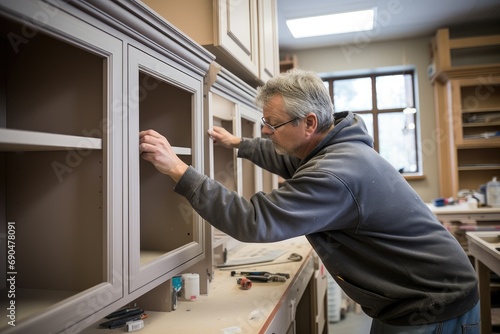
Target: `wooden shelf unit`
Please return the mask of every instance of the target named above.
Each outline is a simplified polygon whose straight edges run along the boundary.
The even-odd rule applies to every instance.
[[[465,189],[479,190],[480,185],[485,184],[495,176],[500,175],[500,122],[495,120],[500,120],[500,76],[498,77],[489,77],[486,83],[484,78],[456,79],[450,80],[452,101],[453,133],[456,151],[457,177],[457,184],[458,190]]]
[[[429,76],[432,82],[437,80],[443,83],[451,79],[482,75],[500,75],[500,59],[498,56],[500,53],[500,34],[494,34],[479,36],[456,38],[450,38],[450,31],[446,27],[437,31],[431,43],[432,57],[432,63],[429,67]]]
[[[480,54],[486,50],[488,55],[500,55],[500,35],[479,36],[475,37],[450,38],[449,29],[439,29],[432,43],[433,61],[430,67],[429,77],[434,86],[436,120],[437,126],[436,146],[438,150],[439,164],[440,195],[446,197],[456,197],[461,189],[478,190],[481,185],[500,175],[500,115],[500,57],[485,57]]]
[[[285,55],[280,61],[280,73],[286,72],[287,71],[298,67],[298,60],[297,55],[293,54],[294,55]]]

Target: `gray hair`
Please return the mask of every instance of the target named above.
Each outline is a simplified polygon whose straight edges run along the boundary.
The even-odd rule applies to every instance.
[[[314,72],[297,69],[292,69],[273,78],[267,81],[264,86],[258,87],[255,102],[259,108],[263,108],[274,95],[278,94],[282,96],[284,103],[285,112],[293,118],[296,117],[302,119],[311,112],[317,115],[318,123],[317,132],[322,132],[329,128],[334,122],[333,110],[333,104],[326,88],[321,78]]]

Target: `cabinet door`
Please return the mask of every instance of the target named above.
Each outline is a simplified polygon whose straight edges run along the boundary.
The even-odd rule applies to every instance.
[[[241,176],[238,178],[238,169],[237,154],[236,150],[225,148],[221,146],[213,145],[212,168],[212,177],[217,181],[224,185],[229,190],[237,192],[241,192]],[[209,106],[212,112],[213,125],[225,128],[229,132],[237,136],[239,135],[237,111],[237,104],[229,99],[210,92],[209,97],[210,101]],[[217,247],[228,239],[227,235],[213,227],[213,247]]]
[[[259,76],[262,81],[265,82],[279,73],[279,52],[278,47],[277,16],[276,0],[259,0],[258,4],[259,16]]]
[[[247,159],[238,159],[238,166],[241,171],[242,179],[241,195],[242,195],[249,200],[257,191],[262,190],[262,169]],[[260,137],[260,120],[261,114],[240,104],[239,109],[240,119],[241,137],[246,138]]]
[[[214,0],[215,8],[214,7],[217,27],[214,45],[222,47],[243,65],[252,73],[259,74],[258,33],[257,6],[257,0]]]
[[[202,82],[155,57],[153,52],[147,53],[131,46],[128,50],[129,64],[128,73],[129,163],[129,262],[130,292],[143,288],[144,292],[165,281],[202,258],[203,254],[202,239],[202,221],[184,198],[174,193],[173,189],[175,184],[169,177],[158,172],[150,162],[145,161],[139,157],[138,143],[140,130],[154,129],[166,137],[174,148],[175,152],[188,164],[198,169],[202,169],[202,100]]]
[[[0,2],[1,49],[0,56],[0,225],[2,231],[8,231],[8,258],[3,245],[1,252],[0,284],[10,292],[2,296],[0,304],[4,312],[9,306],[8,316],[0,325],[0,332],[7,330],[25,333],[52,333],[64,331],[77,332],[92,323],[94,314],[123,297],[122,255],[122,128],[121,124],[122,104],[122,41],[60,9],[38,1],[12,1]]]

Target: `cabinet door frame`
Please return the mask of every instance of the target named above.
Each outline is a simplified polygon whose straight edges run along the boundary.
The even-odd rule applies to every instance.
[[[128,256],[129,260],[128,275],[129,293],[146,292],[176,275],[193,264],[204,256],[204,231],[202,219],[193,210],[193,237],[194,241],[181,247],[168,252],[144,265],[140,265],[140,194],[139,165],[140,159],[138,145],[138,131],[146,129],[139,129],[139,107],[138,100],[132,93],[138,85],[138,74],[140,70],[168,84],[192,93],[192,145],[191,152],[184,153],[185,149],[177,148],[179,154],[191,154],[193,167],[203,173],[202,130],[203,119],[202,112],[202,103],[203,82],[183,72],[172,65],[163,61],[151,50],[145,51],[129,45],[127,50],[128,56],[128,114],[128,161],[124,161],[129,167],[129,183],[128,204],[129,208],[128,237]],[[168,189],[164,191],[174,191]]]
[[[214,0],[214,15],[215,19],[214,24],[218,26],[215,30],[214,42],[214,46],[221,47],[235,58],[241,60],[243,65],[252,73],[258,75],[259,71],[258,28],[258,23],[257,0]],[[248,19],[248,25],[243,24],[242,19]]]
[[[264,83],[279,73],[279,59],[278,32],[277,5],[276,0],[258,0],[259,22],[259,77]]]
[[[103,168],[103,216],[105,240],[95,240],[104,243],[104,255],[103,282],[78,293],[51,306],[46,310],[18,323],[12,328],[13,332],[59,332],[65,330],[80,331],[99,319],[96,314],[111,304],[123,298],[123,277],[122,200],[122,128],[121,124],[122,106],[122,83],[123,67],[122,49],[123,41],[67,12],[50,4],[32,0],[19,1],[13,0],[5,0],[0,5],[3,15],[23,24],[30,35],[42,32],[52,37],[102,57],[107,60],[108,65],[105,71],[105,98],[103,109],[103,123],[106,127],[102,134]]]
[[[250,109],[250,108],[241,104],[238,106],[239,116],[239,121],[240,135],[243,136],[243,123],[245,120],[253,123],[252,125],[253,137],[260,137],[261,133],[261,121],[260,119],[262,116],[258,111]],[[262,168],[252,163],[253,167],[253,178],[254,182],[253,186],[254,188],[251,192],[253,196],[257,191],[262,190],[263,184],[262,176],[263,172]],[[240,195],[245,195],[245,187],[242,176],[241,190]],[[239,164],[238,166],[239,170],[243,170],[243,159],[238,159]]]

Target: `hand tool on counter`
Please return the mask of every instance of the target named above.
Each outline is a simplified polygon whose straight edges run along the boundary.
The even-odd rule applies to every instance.
[[[237,284],[239,284],[242,289],[245,290],[249,290],[252,286],[252,281],[249,279],[245,277],[237,279]]]
[[[273,273],[265,271],[240,271],[242,272],[231,271],[231,276],[272,276],[270,275],[282,276],[286,278],[286,279],[290,278],[290,274],[286,273]]]
[[[277,275],[249,275],[242,278],[238,278],[237,281],[238,284],[244,280],[249,280],[252,282],[265,282],[263,283],[270,282],[286,282],[286,277]]]
[[[252,286],[253,282],[264,282],[262,283],[271,282],[286,282],[286,278],[284,276],[274,275],[247,275],[249,276],[242,277],[237,279],[237,284],[244,290],[249,290]]]
[[[292,253],[287,259],[287,260],[275,262],[261,263],[259,263],[259,267],[262,266],[267,266],[271,265],[282,264],[292,262],[298,262],[302,260],[303,258],[300,254],[294,253]],[[228,265],[218,266],[219,270],[233,270],[236,268],[243,268],[254,267],[255,265],[246,264],[244,265]]]

